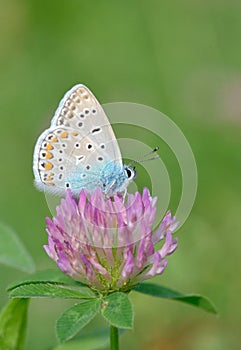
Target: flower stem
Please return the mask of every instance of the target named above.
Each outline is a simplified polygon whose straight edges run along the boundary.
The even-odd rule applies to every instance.
[[[110,350],[119,350],[119,337],[118,328],[114,326],[110,325]]]

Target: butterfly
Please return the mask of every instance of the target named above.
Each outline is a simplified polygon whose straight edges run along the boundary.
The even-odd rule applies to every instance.
[[[34,150],[33,169],[35,180],[35,184],[38,189],[51,194],[64,195],[67,188],[71,189],[72,193],[78,195],[81,189],[84,189],[91,194],[98,186],[107,197],[111,197],[115,194],[125,194],[129,183],[133,181],[136,175],[135,169],[130,166],[123,164],[120,149],[112,128],[103,109],[91,91],[85,85],[77,84],[65,94],[56,111],[51,122],[50,128],[44,131],[38,139]]]

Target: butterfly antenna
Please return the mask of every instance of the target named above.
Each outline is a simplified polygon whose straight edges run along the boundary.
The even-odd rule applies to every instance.
[[[147,158],[147,157],[152,155],[158,151],[159,149],[159,148],[157,145],[153,150],[145,154],[140,158],[132,161],[127,165],[130,166],[131,166],[137,163],[142,163],[146,161],[155,160],[153,159],[158,159],[159,157],[160,156],[156,155],[150,158]]]

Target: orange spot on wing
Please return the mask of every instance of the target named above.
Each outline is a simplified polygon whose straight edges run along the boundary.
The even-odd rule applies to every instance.
[[[52,150],[53,148],[54,147],[50,144],[49,143],[46,147],[46,150]]]
[[[54,158],[53,157],[52,153],[49,152],[47,153],[45,158],[48,159]]]
[[[50,162],[49,162],[45,164],[45,170],[51,170],[53,168],[53,164]]]
[[[53,180],[53,175],[55,174],[52,173],[50,174],[49,174],[45,181],[48,182]]]
[[[51,142],[57,142],[58,140],[56,136],[53,136],[50,141]]]
[[[78,136],[78,134],[79,133],[75,132],[70,133],[74,136]]]
[[[60,136],[62,138],[67,138],[68,137],[68,133],[67,132],[63,132]]]

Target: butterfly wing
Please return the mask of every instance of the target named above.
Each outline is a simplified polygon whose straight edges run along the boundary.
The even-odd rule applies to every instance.
[[[63,194],[68,186],[77,190],[84,188],[91,190],[95,188],[100,180],[101,171],[108,162],[114,162],[120,169],[123,168],[120,150],[112,128],[102,108],[90,90],[83,85],[76,85],[69,91],[65,95],[58,107],[52,120],[50,129],[46,130],[39,138],[35,147],[34,156],[34,172],[36,185],[39,189],[54,193]]]

